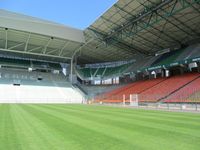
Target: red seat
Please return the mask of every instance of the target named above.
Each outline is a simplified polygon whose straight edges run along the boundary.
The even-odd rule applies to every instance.
[[[200,78],[199,78],[195,80],[189,84],[179,90],[178,91],[174,93],[163,101],[166,102],[173,102],[171,103],[178,102],[193,102],[197,101],[200,102],[200,100],[196,99],[192,100],[194,99],[190,99],[190,96],[199,91],[200,91]]]
[[[97,97],[96,100],[105,102],[123,102],[124,97],[123,96],[125,96],[125,99],[126,101],[129,101],[130,94],[138,94],[139,102],[156,102],[164,98],[167,97],[166,99],[164,99],[164,102],[179,102],[180,101],[180,96],[181,98],[187,98],[189,95],[193,94],[195,91],[199,91],[200,90],[200,79],[195,80],[197,82],[191,82],[193,80],[199,77],[199,74],[185,74],[186,75],[174,76],[169,78],[152,79],[152,80],[139,81],[120,88],[119,88],[107,93],[106,93]],[[195,90],[188,90],[191,89],[191,87],[195,88]],[[173,94],[171,96],[170,94],[173,92],[176,92]],[[186,101],[190,101],[185,99],[185,103]],[[177,92],[174,91],[179,90]],[[190,84],[187,83],[191,82]],[[187,86],[184,85],[188,84]],[[166,96],[170,95],[169,97]]]
[[[143,92],[139,95],[139,101],[144,102],[155,102],[167,96],[171,93],[180,88],[191,81],[199,76],[199,74],[186,74],[184,75],[171,77],[157,85]]]

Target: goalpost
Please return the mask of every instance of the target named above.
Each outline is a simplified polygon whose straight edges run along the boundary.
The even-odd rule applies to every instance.
[[[130,97],[130,106],[138,107],[138,94],[131,94]]]

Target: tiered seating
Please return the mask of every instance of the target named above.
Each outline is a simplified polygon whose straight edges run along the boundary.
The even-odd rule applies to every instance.
[[[200,78],[198,78],[192,82],[179,90],[168,97],[163,101],[165,102],[172,103],[179,102],[177,103],[182,102],[200,102],[200,97],[199,93],[200,89]]]
[[[0,65],[5,66],[3,65],[10,66],[25,67],[30,67],[30,61],[26,60],[18,60],[6,58],[0,58]]]
[[[103,98],[107,98],[108,99],[114,95],[119,95],[119,93],[133,87],[134,86],[138,83],[137,81],[137,83],[133,83],[122,87],[114,90],[110,92],[103,94],[105,95],[100,95],[101,99],[103,96]]]
[[[129,98],[130,94],[139,94],[148,89],[156,85],[165,80],[164,78],[159,78],[161,79],[155,79],[143,81],[139,81],[132,84],[126,86],[119,89],[117,89],[108,93],[107,93],[101,97],[97,97],[98,101],[111,102],[122,102],[123,100],[123,96],[125,96],[125,100],[128,101],[129,101]]]
[[[172,52],[164,54],[151,65],[153,66],[157,66],[169,64],[174,62],[181,53],[183,53],[184,49],[182,50],[172,51]]]
[[[49,68],[59,70],[61,70],[61,68],[60,64],[56,63],[43,62],[37,61],[31,61],[32,63],[32,67],[35,68],[46,68],[44,69]]]
[[[99,68],[96,73],[96,76],[102,76],[104,72],[105,68]]]
[[[196,73],[197,74],[187,74],[179,76],[176,76],[168,78],[162,78],[143,81],[139,81],[112,91],[99,96],[96,99],[97,102],[101,101],[106,102],[123,102],[125,95],[125,101],[129,103],[129,96],[132,94],[138,94],[138,98],[139,102],[156,102],[160,100],[162,100],[165,102],[169,102],[172,100],[176,100],[181,96],[186,98],[190,95],[197,91],[200,91],[200,79],[198,79],[200,75]],[[191,87],[194,89],[190,91]]]
[[[164,98],[170,94],[183,86],[193,80],[199,76],[198,74],[186,74],[186,75],[171,77],[157,85],[143,92],[139,95],[139,101],[144,102],[155,102],[163,98]]]
[[[189,96],[185,102],[190,103],[200,103],[200,92],[199,85],[200,83],[197,83],[199,84],[195,86],[198,88],[198,91],[194,92],[193,94]],[[184,101],[183,100],[183,102],[184,102]]]
[[[106,67],[100,68],[86,68],[78,69],[77,71],[82,75],[87,78],[88,78],[95,75],[96,76],[110,76],[115,75],[121,73],[123,73],[124,70],[127,69],[130,64],[127,64],[123,65],[115,67],[110,67],[104,68]]]
[[[99,86],[95,85],[87,85],[81,84],[77,84],[75,85],[79,87],[79,89],[80,89],[85,93],[86,93],[88,98],[90,99],[94,99],[93,98],[98,96],[96,95],[101,95],[103,93],[107,92],[112,91],[117,88],[117,89],[123,86],[124,85],[97,85]]]
[[[50,68],[52,68],[57,70],[61,70],[61,65],[57,63],[48,63]]]
[[[39,72],[33,71],[35,72],[28,72],[28,70],[16,69],[9,69],[1,68],[0,71],[0,103],[34,103],[81,103],[83,99],[82,95],[76,88],[72,87],[71,83],[67,82],[67,81],[66,77],[62,74],[58,74]],[[38,80],[38,77],[43,78],[40,80]],[[17,81],[18,85],[14,85]]]
[[[186,48],[182,54],[177,57],[176,61],[182,61],[188,59],[197,58],[195,57],[200,57],[200,52],[199,54],[200,48],[200,44],[195,44],[193,45],[192,45]]]
[[[199,51],[200,49],[200,43],[189,46],[189,47],[178,50],[172,51],[168,53],[162,54],[164,55],[154,56],[149,58],[145,58],[139,59],[136,61],[134,65],[130,66],[127,70],[129,72],[136,72],[137,70],[141,70],[140,71],[145,69],[158,66],[162,66],[165,65],[165,66],[169,65],[173,63],[182,63],[184,60],[191,59],[195,58],[200,57]]]
[[[124,64],[126,65],[116,66],[118,67],[107,68],[106,72],[105,72],[104,76],[111,76],[117,74],[123,73],[123,71],[127,69],[130,65],[131,64]]]
[[[136,62],[131,65],[129,65],[126,71],[127,72],[137,72],[137,70],[143,70],[145,68],[150,67],[152,63],[156,61],[158,59],[159,59],[160,56],[157,56],[153,57],[139,58],[137,59]]]
[[[37,68],[47,68],[48,66],[49,65],[45,62],[33,61],[32,62],[32,67]]]
[[[8,66],[20,68],[26,68],[33,67],[37,69],[40,68],[46,68],[44,69],[49,68],[54,69],[61,70],[61,68],[60,64],[56,63],[42,62],[38,61],[34,61],[19,59],[2,58],[0,58],[0,59],[0,65],[3,66]]]
[[[117,95],[125,95],[127,100],[128,99],[129,99],[130,94],[139,94],[144,91],[154,86],[159,83],[164,81],[164,77],[163,79],[159,78],[161,79],[155,79],[143,81],[141,81],[136,84],[132,87],[124,91],[122,91]]]
[[[95,71],[96,70],[89,68],[84,68],[82,69],[78,69],[78,72],[82,75],[87,78],[92,76],[93,73],[94,75]]]

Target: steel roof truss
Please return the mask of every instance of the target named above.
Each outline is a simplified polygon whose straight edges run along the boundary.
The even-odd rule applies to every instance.
[[[172,41],[168,41],[165,39],[159,37],[161,36],[159,34],[159,36],[155,34],[155,33],[150,30],[146,30],[148,32],[157,37],[158,37],[162,40],[165,41],[170,42]],[[120,6],[115,5],[114,6],[124,12],[130,16],[135,17],[133,15],[122,8],[118,7]],[[143,26],[145,26],[149,24],[150,24],[151,19],[153,15],[153,13],[152,13],[149,18],[147,23],[145,23],[147,24]],[[141,27],[139,23],[138,25],[136,22],[137,26],[131,26],[137,28],[137,27],[141,28],[145,30],[146,29],[146,27],[145,29],[142,25]],[[154,28],[153,25],[152,28]]]
[[[45,54],[47,50],[47,48],[52,40],[52,38],[50,38],[44,47],[44,48],[42,53]]]
[[[121,32],[120,32],[115,36],[120,37],[121,41],[126,41],[124,39],[128,38],[126,37],[131,37],[131,32],[133,32],[133,29],[138,26],[135,26],[135,24],[127,28]],[[138,34],[136,35],[152,45],[152,46],[156,46],[155,45],[160,48],[162,49],[165,48],[161,46],[157,43],[154,43],[146,38],[141,36]],[[108,19],[104,17],[100,17],[105,20],[106,20],[106,21],[111,23],[117,26],[120,26],[114,22],[113,22]],[[124,35],[125,34],[127,35]]]
[[[36,47],[35,47],[29,50],[26,51],[28,52],[32,52],[40,49],[44,47],[42,46],[38,46]]]
[[[135,52],[139,53],[140,55],[143,54],[142,50],[137,49],[137,48],[134,47],[136,46],[132,47],[132,46],[128,44],[123,42],[122,40],[117,37],[117,38],[115,37],[113,37],[109,39],[104,40],[106,39],[104,38],[100,45],[102,45],[103,42],[106,42],[106,45],[111,44],[111,45],[115,44],[114,45],[118,44],[126,50],[134,54],[135,54]],[[97,34],[101,36],[99,37],[105,37],[108,35],[104,35],[106,34],[99,31],[96,30],[98,29],[94,29],[88,28],[94,32],[99,33]]]
[[[24,51],[27,51],[28,46],[31,35],[31,32],[30,34],[29,32],[28,37],[26,41]]]
[[[194,6],[189,2],[186,1],[188,0],[176,0],[173,5],[171,9],[170,13],[174,13],[172,12],[176,10],[175,9],[177,5],[177,4],[181,4],[183,8],[184,7],[188,7],[186,6],[189,5],[192,7]],[[174,23],[167,18],[159,14],[157,10],[156,12],[157,14],[164,19],[173,25],[180,30],[188,35],[194,36],[191,34],[191,33],[184,30]],[[175,16],[170,16],[173,18],[182,25],[184,26],[191,31],[196,34],[196,31],[195,31],[184,23],[185,22],[180,21],[179,19],[174,17]],[[166,12],[162,7],[160,10],[165,13],[166,13]],[[154,3],[150,0],[146,0],[148,1],[152,3]]]
[[[156,12],[159,12],[156,10],[158,10],[167,4],[171,2],[172,1],[165,1],[163,2],[157,6],[153,8],[150,12],[145,13],[145,14],[140,16],[139,18],[133,19],[134,20],[127,23],[127,24],[122,27],[120,25],[119,29],[115,29],[115,32],[107,36],[106,38],[109,38],[113,36],[113,35],[123,31],[128,26],[130,26],[130,24],[135,24],[139,22],[144,18],[148,16],[150,14],[151,16],[153,12],[156,16],[154,17],[150,17],[151,19],[150,18],[146,24],[144,24],[144,27],[139,29],[140,28],[134,28],[137,29],[133,32],[132,33],[133,35],[131,36],[136,35],[136,33],[140,32],[144,29],[149,28],[147,27],[151,27],[155,24],[156,24],[162,20],[167,18],[180,11],[191,6],[192,4],[196,3],[196,1],[192,1],[192,2],[188,4],[184,3],[185,4],[180,6],[182,7],[175,9],[177,10],[174,10],[176,2],[172,7],[172,9],[168,12],[164,12],[162,15]],[[172,40],[172,37],[168,35],[166,36],[170,37]],[[180,43],[180,42],[176,40],[176,41]],[[173,39],[175,40],[174,37]],[[173,12],[172,10],[173,8]],[[160,32],[162,32],[161,30]]]
[[[45,53],[47,54],[51,54],[58,51],[60,49],[55,49],[51,50]]]
[[[63,51],[67,46],[69,43],[69,42],[68,40],[60,50],[59,52],[59,56],[61,56],[63,52]]]
[[[149,15],[151,15],[151,13],[157,10],[158,9],[159,9],[164,6],[171,2],[173,0],[167,0],[160,3],[160,4],[155,7],[154,7],[149,11],[144,10],[144,12],[142,12],[136,16],[135,16],[128,21],[128,22],[123,25],[118,27],[119,28],[114,29],[114,32],[106,37],[107,38],[112,37],[113,35],[118,33],[119,32],[120,32],[129,26],[139,21]]]
[[[17,43],[17,44],[13,46],[8,48],[10,50],[11,50],[20,46],[24,45],[26,43],[22,42],[24,43]]]

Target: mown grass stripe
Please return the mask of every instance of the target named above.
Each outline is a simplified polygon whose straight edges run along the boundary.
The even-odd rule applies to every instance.
[[[194,135],[192,136],[200,137],[200,130],[197,132],[199,128],[199,123],[197,122],[188,124],[189,121],[185,120],[182,121],[181,119],[179,120],[172,120],[155,117],[143,116],[136,115],[134,114],[125,115],[118,114],[117,116],[113,117],[111,112],[106,114],[95,113],[95,114],[90,112],[79,110],[78,111],[75,109],[68,109],[68,106],[67,108],[50,105],[46,106],[42,106],[44,107],[48,107],[54,109],[60,110],[64,110],[71,111],[71,114],[72,112],[74,116],[76,113],[78,117],[79,116],[83,115],[83,117],[87,115],[94,118],[91,118],[91,120],[100,118],[100,120],[108,121],[111,120],[119,121],[123,121],[126,123],[132,123],[148,124],[148,127],[157,128],[164,130],[170,130],[170,132],[177,132],[185,134]],[[132,122],[133,120],[134,118],[134,122]],[[173,128],[170,127],[174,126],[173,127]],[[88,118],[87,116],[86,119]]]
[[[120,107],[101,106],[85,105],[61,105],[57,104],[59,105],[53,105],[53,106],[64,107],[70,109],[82,110],[91,112],[91,113],[95,111],[95,113],[98,112],[102,113],[106,113],[111,112],[110,110],[112,109],[112,113],[114,113],[126,115],[126,114],[129,115],[137,114],[143,116],[153,116],[157,117],[157,116],[174,119],[176,120],[177,118],[180,119],[180,118],[184,120],[185,119],[193,121],[200,121],[199,114],[197,114],[186,112],[188,113],[182,112],[172,112],[152,110],[133,109],[132,109]],[[45,106],[50,106],[52,105],[42,105]]]
[[[142,136],[144,139],[145,135],[148,141],[151,141],[152,144],[154,142],[150,140],[153,139],[158,142],[159,141],[161,141],[165,136],[169,136],[170,135],[171,137],[168,141],[166,138],[166,141],[171,142],[169,143],[173,145],[174,141],[176,146],[176,144],[181,144],[186,146],[193,146],[191,145],[190,145],[190,141],[196,139],[197,142],[198,140],[197,138],[188,136],[180,133],[172,132],[170,130],[166,131],[161,130],[163,129],[150,128],[147,126],[145,126],[141,125],[137,126],[135,124],[135,129],[139,130],[139,131],[143,134],[139,136]],[[122,124],[122,127],[126,127],[125,130],[130,129],[129,131],[130,133],[131,129],[134,129],[134,128],[130,128],[129,124],[127,121],[126,124]],[[68,112],[64,112],[67,114],[73,115],[73,117],[79,117],[79,119],[85,115],[87,114],[82,115],[80,114],[75,115],[75,114],[76,113],[72,114]],[[109,126],[114,128],[116,125],[119,126],[119,122],[115,123],[114,123]],[[59,111],[60,110],[55,110],[51,113],[58,113]],[[98,126],[102,123],[100,122],[96,123],[98,124],[93,124],[100,127],[102,126]],[[127,136],[129,136],[131,139],[131,135],[127,133],[126,132]],[[85,120],[90,117],[88,116],[86,116]],[[177,134],[181,136],[183,137],[181,138],[178,137],[180,136],[177,136]],[[161,134],[159,137],[159,135],[162,131],[162,137]],[[176,140],[173,139],[173,137],[176,137]],[[60,112],[58,116],[61,116]],[[106,123],[109,124],[108,120]],[[119,128],[118,128],[117,131],[121,129]],[[153,135],[149,137],[148,136],[148,135]],[[190,137],[190,138],[188,141],[188,137]],[[84,122],[87,123],[91,123],[89,122]],[[96,118],[93,118],[91,119],[95,119]],[[159,138],[156,140],[154,139]],[[43,106],[42,106],[40,107],[45,107]],[[78,118],[75,119],[78,120]],[[156,134],[159,133],[158,135]],[[172,134],[167,134],[170,133]],[[98,120],[94,120],[96,121]],[[161,131],[159,131],[160,129]],[[125,132],[124,130],[123,132]],[[125,126],[126,125],[128,126]],[[179,142],[181,143],[178,143]],[[184,143],[185,142],[187,143]],[[183,143],[185,144],[182,144]]]
[[[45,124],[44,121],[39,119],[31,114],[27,111],[26,111],[20,106],[16,106],[19,113],[20,112],[23,116],[23,117],[27,123],[28,123],[30,127],[34,129],[34,131],[37,135],[37,138],[41,140],[42,142],[40,146],[38,149],[42,146],[41,145],[47,149],[55,150],[59,148],[59,150],[65,150],[67,146],[68,147],[72,147],[70,148],[79,150],[78,144],[75,142],[57,133],[57,130],[55,129],[50,128],[50,126]],[[36,143],[35,145],[37,145]]]
[[[12,116],[11,106],[10,105],[2,104],[0,108],[0,150],[16,150],[21,149],[21,144],[20,146],[19,139],[17,137],[14,127],[15,122],[13,121]]]
[[[82,149],[95,149],[96,145],[98,145],[103,149],[120,149],[124,148],[129,149],[134,146],[134,147],[138,147],[135,145],[133,145],[118,139],[114,137],[114,138],[109,135],[104,134],[100,132],[94,131],[96,130],[91,130],[91,128],[90,124],[83,124],[84,120],[75,120],[74,116],[64,115],[64,116],[61,114],[57,112],[53,112],[50,110],[39,108],[40,107],[34,105],[28,106],[27,105],[22,108],[24,109],[30,113],[37,116],[39,119],[44,120],[53,128],[57,128],[58,132],[61,133],[65,133],[65,136],[69,137],[79,144],[81,144]]]
[[[198,138],[200,137],[197,131],[198,130],[191,129],[187,127],[179,127],[173,126],[173,128],[172,129],[172,125],[166,125],[165,123],[161,124],[161,122],[157,123],[154,123],[154,121],[148,121],[148,122],[144,120],[140,121],[134,119],[134,121],[126,118],[105,116],[101,116],[99,119],[98,115],[87,114],[81,115],[80,113],[76,112],[72,111],[74,112],[70,112],[74,115],[82,117],[86,117],[84,118],[87,119],[94,120],[99,123],[105,122],[110,123],[111,120],[113,122],[111,122],[113,126],[117,124],[119,126],[120,124],[122,128],[125,127],[128,129],[133,130],[136,128],[141,129],[149,129],[146,131],[157,130],[163,130],[159,132],[161,132],[171,134],[173,133],[173,135],[180,134],[178,135],[186,137],[189,136],[193,137],[189,140],[191,140],[194,138]],[[60,110],[55,110],[58,111]],[[132,127],[131,129],[129,128]],[[156,136],[158,135],[153,135]],[[64,111],[63,113],[65,113]]]
[[[48,149],[57,150],[62,150],[66,149],[73,150],[123,150],[167,150],[171,149],[176,150],[186,150],[190,149],[194,150],[198,150],[200,146],[200,114],[184,113],[179,113],[159,111],[142,110],[107,107],[103,106],[75,105],[0,105],[0,149],[17,150],[50,150]],[[9,140],[5,140],[1,137],[11,138]],[[7,126],[9,123],[9,129]]]
[[[44,146],[45,141],[41,136],[40,134],[36,132],[36,128],[33,128],[32,125],[26,120],[31,116],[24,115],[17,107],[19,106],[12,105],[13,112],[14,116],[13,118],[15,122],[15,126],[18,130],[18,132],[17,133],[20,138],[20,140],[22,147],[23,150],[28,149],[35,150],[39,149],[44,150],[50,148],[47,142]]]
[[[196,127],[199,127],[199,123],[198,120],[193,120],[186,118],[179,117],[173,118],[164,116],[163,117],[162,112],[158,111],[156,112],[162,114],[158,116],[158,115],[153,114],[147,115],[139,114],[134,112],[130,113],[125,113],[109,111],[105,112],[106,111],[97,111],[99,110],[88,111],[84,109],[76,109],[63,105],[64,106],[54,105],[44,105],[42,106],[46,106],[54,108],[63,108],[69,110],[76,111],[78,110],[84,113],[88,112],[88,113],[92,114],[95,113],[95,115],[104,115],[108,116],[109,115],[114,116],[112,115],[119,117],[130,118],[139,119],[143,118],[148,121],[151,120],[155,121],[158,120],[162,121],[163,123],[167,122],[166,123],[170,122],[174,123],[178,123],[178,125],[180,125],[184,124],[189,126],[194,125],[196,125]],[[174,116],[173,112],[170,112],[172,116]],[[142,111],[147,111],[145,110],[144,110]],[[121,109],[123,109],[122,107]],[[124,109],[126,109],[125,107]]]

